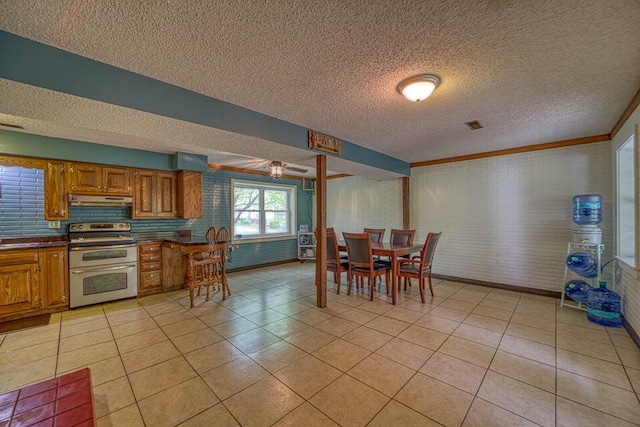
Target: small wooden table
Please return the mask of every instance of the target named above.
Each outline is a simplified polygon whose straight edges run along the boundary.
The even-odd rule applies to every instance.
[[[396,259],[401,256],[419,252],[423,249],[423,244],[402,245],[397,245],[387,242],[378,243],[376,242],[371,242],[373,255],[389,257],[391,262],[392,288],[392,304],[397,305],[397,278],[395,272]],[[346,245],[343,241],[339,241],[339,251],[347,251]]]

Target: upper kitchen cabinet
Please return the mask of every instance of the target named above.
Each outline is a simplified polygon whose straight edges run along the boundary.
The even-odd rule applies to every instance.
[[[177,218],[177,199],[176,174],[172,172],[163,172],[147,170],[136,170],[135,175],[134,183],[133,206],[131,212],[131,217],[135,219],[144,218]]]
[[[65,191],[65,166],[64,162],[52,161],[48,161],[45,166],[44,173],[44,214],[46,220],[68,220],[67,198]]]
[[[202,218],[202,172],[186,171],[179,171],[177,177],[177,188],[178,218],[185,218],[189,219],[198,218]]]
[[[68,189],[69,193],[78,194],[103,194],[127,196],[132,196],[131,173],[131,169],[78,163],[69,163],[67,167],[67,175]]]

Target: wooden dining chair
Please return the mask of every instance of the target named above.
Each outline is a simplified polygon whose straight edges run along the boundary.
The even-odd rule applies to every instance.
[[[408,279],[414,278],[418,279],[420,292],[422,303],[425,303],[425,280],[427,277],[431,294],[433,297],[432,276],[432,264],[437,244],[442,233],[429,233],[419,256],[408,259],[396,259],[396,264],[394,270],[399,282],[400,277]]]
[[[341,275],[343,272],[347,272],[347,279],[349,284],[349,263],[347,260],[341,259],[339,255],[338,242],[337,238],[334,232],[327,231],[327,271],[334,272],[334,281],[337,285],[337,294],[340,295],[341,279]]]
[[[415,233],[415,229],[391,229],[390,238],[390,243],[393,245],[402,245],[407,246],[413,244]]]
[[[368,228],[364,227],[364,233],[370,234],[370,238],[372,242],[378,243],[382,243],[383,241],[384,236],[385,232],[385,229]]]
[[[385,275],[386,283],[388,288],[390,276],[390,270],[388,266],[381,265],[374,262],[372,249],[371,236],[367,233],[349,233],[343,232],[343,236],[346,244],[349,258],[349,267],[348,278],[349,282],[348,295],[350,294],[354,276],[358,279],[362,280],[367,277],[370,289],[370,300],[373,300],[374,291],[376,278]]]
[[[205,237],[208,243],[214,243],[216,238],[217,232],[216,227],[210,227],[207,232],[206,231]]]

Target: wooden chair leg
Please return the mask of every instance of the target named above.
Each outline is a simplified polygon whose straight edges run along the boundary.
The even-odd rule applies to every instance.
[[[422,303],[423,303],[427,302],[425,300],[424,280],[424,276],[422,279],[419,279],[418,286],[420,291],[421,299]]]
[[[373,301],[374,293],[374,289],[376,281],[376,277],[375,277],[371,275],[368,280],[369,280],[370,294],[370,301]]]
[[[341,273],[334,273],[334,282],[337,283],[337,292],[338,296],[340,294],[341,280]]]
[[[193,287],[189,286],[189,290],[190,302],[190,308],[194,308],[194,291]]]
[[[432,285],[432,281],[431,272],[429,272],[428,276],[428,280],[430,291],[432,296],[434,296]]]

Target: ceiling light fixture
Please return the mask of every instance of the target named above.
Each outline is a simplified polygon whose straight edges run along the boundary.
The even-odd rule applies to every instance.
[[[285,165],[283,162],[274,160],[269,164],[270,176],[274,179],[278,179],[282,178],[285,167]]]
[[[398,85],[397,90],[410,101],[418,102],[429,97],[436,87],[440,84],[440,80],[437,76],[429,74],[425,74],[423,75],[414,76],[404,80]]]

